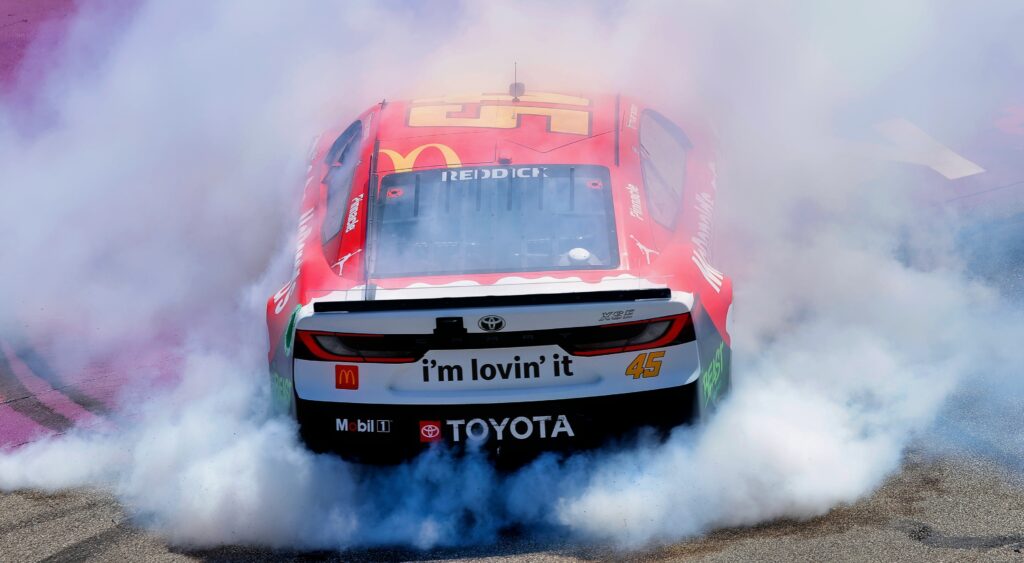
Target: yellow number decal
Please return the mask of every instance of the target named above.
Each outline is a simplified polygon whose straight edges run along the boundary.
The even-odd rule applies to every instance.
[[[518,127],[520,115],[534,115],[548,117],[548,129],[552,132],[585,135],[590,134],[590,114],[586,111],[543,107],[480,105],[478,117],[450,117],[449,113],[460,113],[464,106],[456,105],[437,105],[435,106],[414,106],[409,113],[408,126],[413,127],[445,126],[458,127],[472,127],[510,129]]]
[[[416,105],[459,104],[486,102],[484,101],[507,102],[515,101],[512,96],[505,94],[492,94],[483,93],[479,94],[453,95],[439,97],[415,99],[411,102]],[[590,106],[590,99],[581,97],[547,92],[529,92],[518,97],[518,101],[524,103],[540,103],[578,106]]]
[[[511,129],[519,126],[520,116],[529,115],[546,117],[550,132],[590,135],[590,111],[578,107],[590,105],[589,99],[545,93],[536,93],[531,95],[525,94],[517,100],[515,106],[501,103],[513,101],[512,97],[498,94],[485,94],[477,96],[465,96],[416,100],[409,111],[407,124],[411,127],[470,127]],[[577,106],[573,108],[557,108],[534,105],[539,103]],[[477,115],[466,115],[468,105],[478,104]]]
[[[635,379],[642,377],[646,378],[655,377],[659,375],[665,351],[658,351],[649,353],[641,353],[632,361],[625,371],[625,375],[631,376]]]
[[[659,375],[662,362],[661,358],[665,355],[665,351],[649,352],[645,365],[645,370],[644,377],[656,377]]]
[[[635,379],[640,378],[644,372],[644,361],[647,354],[640,354],[632,361],[625,371],[625,375],[631,376]]]

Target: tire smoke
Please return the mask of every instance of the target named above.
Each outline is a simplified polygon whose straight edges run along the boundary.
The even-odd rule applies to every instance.
[[[29,107],[19,95],[0,105],[0,237],[4,239],[0,338],[10,346],[40,348],[67,374],[119,373],[128,380],[110,426],[83,428],[0,452],[0,490],[105,486],[115,491],[136,522],[182,545],[205,546],[239,543],[311,549],[393,544],[427,547],[488,541],[506,526],[571,531],[576,538],[636,547],[779,518],[810,518],[869,494],[898,468],[905,450],[925,433],[966,381],[999,387],[1019,361],[1012,352],[1022,332],[1000,290],[970,275],[955,237],[961,220],[936,204],[926,185],[893,179],[872,128],[941,87],[952,101],[988,100],[1015,87],[1024,53],[1015,36],[1021,18],[1011,8],[983,10],[930,2],[870,2],[844,7],[814,3],[718,5],[709,2],[621,4],[344,3],[303,7],[282,3],[152,2],[105,14],[99,4],[83,6],[61,52],[34,63],[50,69]],[[314,135],[382,98],[504,89],[515,59],[528,89],[640,93],[667,113],[700,112],[712,119],[722,140],[717,263],[736,279],[734,394],[705,427],[677,429],[666,443],[647,442],[560,459],[549,455],[511,475],[498,474],[481,458],[453,459],[435,450],[400,468],[367,468],[307,452],[296,440],[294,423],[269,415],[263,301],[286,279],[305,151]],[[977,108],[925,106],[913,123],[953,141],[971,133]],[[910,73],[913,89],[894,78]]]

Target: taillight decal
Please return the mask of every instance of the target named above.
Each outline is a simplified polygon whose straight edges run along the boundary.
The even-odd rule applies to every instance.
[[[573,350],[571,346],[563,346],[567,352],[577,356],[595,356],[652,349],[695,340],[693,333],[692,319],[689,313],[678,315],[638,321],[601,325],[601,328],[616,328],[624,326],[643,324],[651,324],[668,321],[672,323],[661,336],[654,340],[642,343],[612,346],[588,350]]]
[[[462,350],[507,348],[541,346],[558,346],[572,356],[595,356],[652,349],[694,341],[695,337],[690,313],[603,325],[513,332],[471,333],[456,336],[432,334],[367,334],[304,330],[296,330],[295,358],[307,360],[356,363],[410,363],[418,361],[430,350]]]
[[[370,356],[357,354],[349,355],[338,355],[327,350],[316,340],[316,336],[370,338],[381,337],[385,335],[367,334],[339,333],[320,331],[297,330],[297,338],[312,357],[299,359],[313,359],[325,361],[369,363],[410,363],[417,360],[418,356]],[[297,358],[302,355],[297,353]]]

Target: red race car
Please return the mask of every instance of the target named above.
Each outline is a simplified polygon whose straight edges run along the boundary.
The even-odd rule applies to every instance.
[[[304,190],[292,278],[267,301],[271,376],[276,406],[296,417],[307,445],[364,461],[403,460],[436,443],[485,449],[501,457],[591,447],[646,426],[664,430],[697,419],[715,405],[729,387],[731,280],[711,265],[716,181],[713,149],[697,123],[679,125],[636,100],[620,96],[584,96],[526,91],[516,83],[509,92],[379,103],[348,125],[322,135],[313,150]]]

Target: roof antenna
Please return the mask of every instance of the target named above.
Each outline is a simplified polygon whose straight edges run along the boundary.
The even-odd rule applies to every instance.
[[[512,96],[512,100],[514,103],[520,101],[519,96],[524,95],[525,93],[525,84],[518,82],[517,77],[517,60],[514,64],[514,81],[509,87],[509,95]]]

